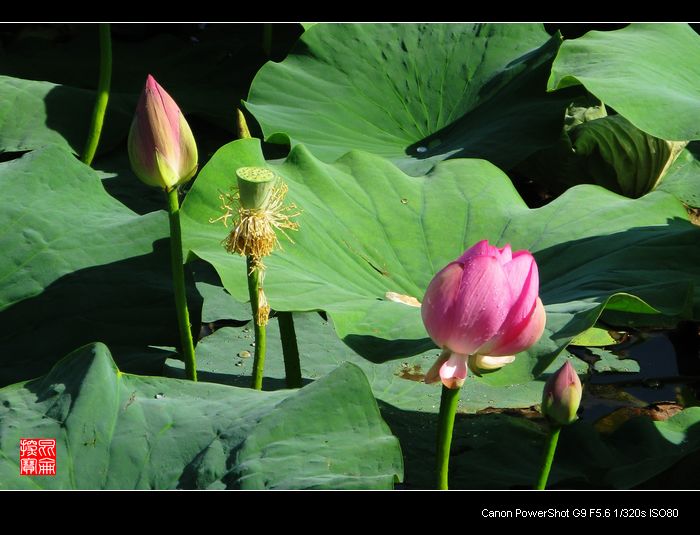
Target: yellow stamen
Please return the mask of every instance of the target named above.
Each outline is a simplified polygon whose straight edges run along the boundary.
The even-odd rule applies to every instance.
[[[222,193],[219,197],[222,203],[223,215],[215,219],[210,219],[211,224],[221,220],[228,229],[228,220],[236,214],[235,225],[222,243],[228,252],[251,257],[253,269],[257,268],[264,269],[262,259],[270,254],[277,248],[282,248],[275,231],[277,228],[291,243],[295,243],[283,229],[298,230],[299,224],[290,220],[301,213],[293,203],[284,207],[283,202],[288,190],[286,183],[280,182],[273,190],[267,202],[259,209],[246,209],[241,205],[239,194]]]
[[[258,325],[264,326],[267,325],[269,319],[270,307],[265,294],[263,287],[262,282],[258,289],[258,307],[256,320]]]

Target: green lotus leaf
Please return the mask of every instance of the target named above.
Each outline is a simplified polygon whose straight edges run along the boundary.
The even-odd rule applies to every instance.
[[[523,382],[542,372],[571,339],[592,327],[604,310],[625,324],[646,325],[661,321],[673,324],[680,317],[697,317],[698,309],[694,286],[700,271],[700,252],[695,245],[700,237],[700,231],[689,222],[683,205],[670,195],[658,191],[632,201],[595,186],[577,186],[543,208],[531,210],[522,201],[507,176],[487,161],[462,159],[441,163],[425,177],[410,177],[383,158],[353,151],[332,165],[321,162],[299,145],[282,164],[265,163],[258,140],[239,140],[223,147],[202,171],[182,207],[184,249],[213,265],[227,290],[238,300],[246,302],[248,293],[244,258],[226,253],[221,243],[231,229],[210,221],[222,215],[220,193],[233,187],[235,169],[245,166],[269,166],[289,184],[289,200],[302,210],[292,244],[280,235],[284,248],[266,259],[265,291],[273,309],[298,311],[325,310],[331,315],[338,335],[357,352],[376,362],[418,354],[434,347],[423,328],[419,309],[387,298],[387,291],[420,299],[434,274],[480,239],[533,251],[540,267],[541,295],[549,316],[543,339],[514,363],[487,378],[491,382],[505,384]]]
[[[0,203],[0,281],[0,321],[4,326],[0,335],[0,385],[26,380],[48,372],[57,359],[80,346],[98,339],[110,343],[121,366],[123,356],[138,365],[130,355],[151,353],[149,346],[179,346],[172,288],[167,216],[163,210],[139,216],[107,194],[97,173],[80,162],[68,151],[55,146],[31,152],[18,159],[0,164],[0,183],[3,193]],[[189,305],[193,325],[199,325],[201,301],[190,279]],[[144,367],[128,368],[145,372]]]
[[[82,347],[58,363],[47,376],[0,389],[0,489],[120,489],[229,488],[252,489],[281,488],[390,488],[402,478],[403,466],[399,444],[382,420],[364,374],[355,366],[348,363],[301,390],[269,393],[205,383],[121,374],[103,343]],[[19,475],[19,441],[28,437],[56,438],[56,477],[28,477]]]
[[[525,175],[546,185],[549,191],[558,194],[570,187],[583,183],[597,184],[615,192],[631,197],[639,197],[655,189],[661,182],[687,143],[668,141],[654,137],[640,130],[621,115],[612,115],[583,121],[566,129],[558,143],[535,154],[521,165],[520,169]]]
[[[321,160],[331,162],[351,149],[359,149],[386,157],[410,174],[419,175],[429,170],[437,161],[457,157],[481,157],[503,167],[513,166],[533,152],[555,141],[561,128],[564,108],[571,102],[571,93],[547,95],[545,89],[551,63],[561,40],[559,36],[550,37],[538,24],[319,24],[306,30],[288,57],[280,63],[269,62],[260,69],[251,86],[246,106],[259,122],[267,140],[276,143],[302,143]]]
[[[577,39],[563,41],[553,65],[547,89],[556,90],[579,84],[627,119],[639,129],[661,139],[683,141],[700,139],[700,123],[697,119],[700,112],[700,37],[688,24],[633,24],[623,29],[614,31],[592,31]]]
[[[42,81],[27,80],[0,75],[0,153],[25,151],[50,146],[58,146],[78,154],[82,153],[89,126],[89,121],[95,101],[95,92]],[[113,148],[123,137],[127,131],[131,120],[132,108],[117,96],[112,101],[101,140],[101,148]]]

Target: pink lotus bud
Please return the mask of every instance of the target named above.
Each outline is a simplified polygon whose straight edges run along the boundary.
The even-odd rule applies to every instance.
[[[135,174],[147,185],[156,186],[169,190],[190,180],[196,174],[198,163],[198,156],[196,144],[190,128],[176,103],[164,89],[149,75],[143,92],[138,103],[129,134],[128,145],[129,158]]]
[[[465,361],[471,355],[494,357],[510,357],[532,346],[542,335],[546,319],[545,311],[539,296],[539,278],[537,266],[533,256],[527,251],[512,252],[509,244],[500,249],[483,240],[470,248],[460,258],[449,264],[436,275],[429,285],[424,297],[421,312],[426,329],[433,340],[439,347],[461,356]],[[486,367],[493,366],[495,361],[482,360]],[[500,360],[498,367],[506,363]]]
[[[575,421],[582,396],[582,386],[580,380],[569,360],[556,372],[549,377],[544,388],[541,409],[543,414],[552,422],[559,425],[567,425]]]

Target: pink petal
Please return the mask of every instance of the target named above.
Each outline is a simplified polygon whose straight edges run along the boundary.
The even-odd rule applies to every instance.
[[[504,269],[515,300],[525,292],[529,295],[526,308],[529,312],[539,291],[539,277],[538,268],[534,258],[528,251],[518,251],[513,256],[512,260],[505,265]]]
[[[146,87],[151,94],[158,108],[164,112],[165,118],[170,129],[170,135],[173,138],[178,138],[180,134],[180,118],[181,112],[177,104],[172,98],[155,79],[150,73],[147,78]]]
[[[511,248],[510,244],[506,244],[503,248],[499,250],[499,262],[503,265],[511,261],[513,257]]]
[[[464,264],[473,258],[484,256],[498,258],[501,254],[499,249],[495,246],[489,245],[488,240],[482,240],[471,247],[462,254],[456,261],[464,265]]]
[[[503,267],[511,290],[511,295],[514,300],[504,326],[506,332],[513,327],[518,328],[531,314],[539,293],[539,280],[538,269],[533,257],[528,254],[527,256],[523,255],[518,255],[510,262]]]
[[[446,362],[444,362],[440,368],[439,375],[444,386],[450,389],[455,389],[459,388],[463,385],[467,375],[467,356],[456,353],[453,353]]]
[[[504,271],[496,258],[487,256],[480,256],[469,260],[465,265],[459,290],[454,300],[452,314],[454,323],[445,345],[457,353],[471,354],[497,333],[507,316],[511,299],[510,291]]]
[[[532,312],[524,322],[520,326],[512,327],[502,336],[497,338],[488,348],[479,350],[492,356],[507,355],[512,355],[524,351],[533,345],[539,340],[543,333],[546,322],[546,313],[541,299],[538,297]]]
[[[554,374],[554,380],[552,383],[552,392],[555,396],[560,396],[567,388],[572,386],[578,389],[582,389],[579,376],[568,359],[560,369],[560,370]]]
[[[450,358],[451,352],[450,350],[444,349],[438,357],[435,362],[424,376],[424,382],[427,384],[431,384],[437,382],[440,378],[439,371],[443,364]]]
[[[514,259],[503,267],[513,300],[509,305],[508,315],[494,337],[477,351],[482,354],[495,355],[504,355],[499,348],[517,336],[523,330],[534,310],[538,298],[539,282],[537,267],[533,257],[525,251],[520,251],[514,254]],[[522,348],[515,352],[524,350]]]
[[[180,152],[179,135],[179,123],[175,129],[170,121],[173,110],[165,107],[164,102],[164,91],[153,91],[147,87],[145,91],[147,126],[152,132],[153,145],[168,162],[171,167],[177,169],[179,166]],[[180,110],[176,108],[176,114]]]
[[[197,170],[198,166],[198,151],[194,137],[189,125],[182,114],[180,113],[178,118],[179,124],[179,171],[180,183],[186,182],[193,177]]]
[[[452,312],[454,301],[460,285],[463,271],[463,267],[458,262],[452,262],[440,271],[431,281],[423,298],[421,313],[424,324],[429,335],[439,348],[444,348],[452,333],[455,328],[455,318]]]
[[[481,256],[488,256],[497,258],[502,265],[512,261],[512,251],[511,247],[508,243],[502,248],[490,245],[487,240],[481,240],[468,249],[457,261],[463,264],[467,262],[469,259]]]

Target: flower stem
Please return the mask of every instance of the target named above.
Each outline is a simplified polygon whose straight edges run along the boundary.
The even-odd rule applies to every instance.
[[[272,49],[272,36],[273,28],[271,23],[263,23],[263,31],[262,46],[264,51],[267,58],[270,58]]]
[[[293,317],[291,312],[279,312],[277,314],[282,344],[283,356],[284,360],[286,384],[287,388],[301,388],[302,382],[299,354],[295,330]]]
[[[99,26],[100,56],[100,64],[99,77],[96,100],[92,116],[90,128],[82,158],[83,163],[91,165],[97,149],[103,124],[108,101],[111,82],[112,66],[112,51],[111,44],[110,25],[102,22]]]
[[[260,269],[254,266],[252,256],[247,256],[247,270],[248,286],[253,318],[255,335],[255,346],[252,381],[252,388],[258,390],[262,389],[263,372],[265,359],[266,343],[266,326],[259,323],[259,299],[262,273]]]
[[[440,404],[437,441],[437,463],[436,467],[437,481],[437,488],[440,490],[448,490],[448,481],[449,459],[453,431],[456,412],[460,395],[461,388],[454,389],[450,389],[443,385]]]
[[[177,188],[173,188],[167,192],[170,229],[171,260],[176,308],[182,353],[184,359],[187,378],[193,381],[197,381],[196,362],[188,310],[187,305],[183,263],[181,231],[179,215],[179,201]]]
[[[548,479],[552,464],[556,449],[561,428],[561,426],[553,426],[548,437],[541,471],[536,488],[537,490],[541,490],[545,489]]]

